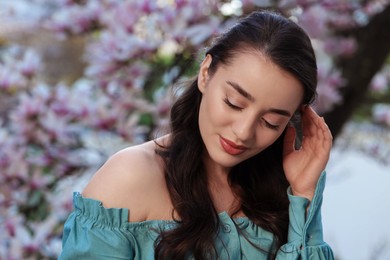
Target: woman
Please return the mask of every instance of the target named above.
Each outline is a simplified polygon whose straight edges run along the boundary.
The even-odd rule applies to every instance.
[[[305,32],[290,20],[269,12],[254,12],[218,38],[207,52],[199,70],[198,76],[173,105],[171,113],[171,133],[156,140],[125,149],[112,156],[94,176],[82,193],[74,193],[75,210],[65,224],[61,259],[236,259],[333,259],[332,249],[323,241],[320,210],[325,182],[324,170],[329,157],[332,141],[331,134],[324,121],[308,105],[315,99],[316,77],[316,62],[310,41]],[[303,132],[302,147],[298,150],[294,149],[295,131],[290,122],[296,113],[301,113]]]

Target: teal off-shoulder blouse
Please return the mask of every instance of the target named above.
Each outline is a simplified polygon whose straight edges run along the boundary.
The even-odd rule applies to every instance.
[[[81,193],[74,193],[74,210],[68,218],[64,226],[63,239],[63,250],[59,257],[60,260],[69,259],[91,260],[106,259],[126,259],[149,260],[154,259],[154,244],[158,236],[157,230],[167,230],[175,228],[179,224],[172,220],[152,220],[140,222],[128,222],[130,210],[122,208],[105,208],[99,201],[82,197]],[[288,242],[279,249],[274,249],[274,235],[258,226],[246,217],[232,218],[225,212],[219,213],[221,226],[215,244],[219,259],[229,259],[233,260],[248,259],[270,259],[270,254],[266,252],[276,252],[276,258],[281,260],[296,259],[334,259],[332,250],[323,240],[321,213],[322,196],[325,184],[325,171],[319,179],[314,197],[306,214],[309,200],[292,195],[290,190],[287,191],[290,202],[289,211],[290,222],[289,220]]]

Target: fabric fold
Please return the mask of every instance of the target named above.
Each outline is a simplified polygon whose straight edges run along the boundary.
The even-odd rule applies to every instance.
[[[109,258],[122,259],[153,260],[155,242],[158,237],[158,232],[174,228],[179,224],[172,220],[151,220],[140,222],[128,222],[130,211],[123,208],[105,208],[101,202],[93,199],[82,197],[81,193],[75,192],[73,196],[74,210],[68,218],[64,226],[63,241],[63,252],[58,259],[105,259]],[[292,195],[290,190],[288,195],[290,202],[290,223],[288,237],[288,243],[284,245],[278,250],[274,248],[275,236],[262,228],[246,217],[232,218],[225,212],[218,213],[221,224],[221,229],[216,242],[216,247],[222,256],[234,256],[236,260],[245,259],[269,259],[269,255],[277,253],[276,258],[281,260],[290,259],[321,259],[334,260],[331,248],[322,240],[322,227],[320,210],[322,201],[322,194],[325,183],[325,171],[319,179],[313,201],[309,204],[309,200]]]

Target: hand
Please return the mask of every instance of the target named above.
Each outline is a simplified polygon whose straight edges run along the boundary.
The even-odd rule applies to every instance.
[[[283,165],[286,177],[291,187],[293,195],[297,196],[301,196],[312,200],[315,190],[317,182],[329,159],[330,151],[332,144],[332,136],[328,127],[323,118],[319,117],[316,113],[310,106],[305,106],[302,111],[302,128],[303,136],[302,145],[299,150],[295,150],[295,128],[289,126],[286,132],[284,140]]]

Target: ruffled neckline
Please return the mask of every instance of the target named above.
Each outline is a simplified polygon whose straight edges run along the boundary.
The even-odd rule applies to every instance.
[[[85,215],[98,221],[108,225],[119,226],[159,226],[163,225],[174,226],[180,224],[174,220],[148,220],[137,222],[128,222],[130,210],[126,208],[108,208],[104,207],[101,201],[89,198],[85,198],[80,192],[73,192],[73,200],[75,211],[77,215]],[[218,213],[219,218],[221,222],[228,222],[233,221],[242,228],[244,228],[250,224],[256,225],[247,217],[245,216],[231,218],[226,211],[223,211]]]

